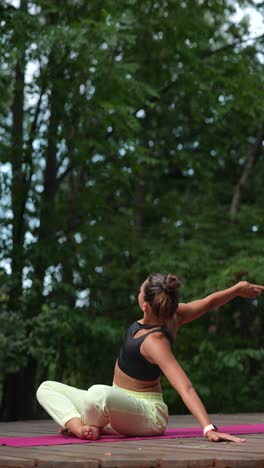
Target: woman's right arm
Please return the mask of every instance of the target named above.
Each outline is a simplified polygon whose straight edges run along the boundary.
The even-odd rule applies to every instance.
[[[246,281],[242,281],[224,290],[218,291],[211,294],[202,299],[195,300],[188,303],[180,303],[177,310],[177,313],[181,320],[181,324],[185,324],[190,322],[198,318],[206,313],[211,310],[217,309],[230,301],[235,298],[239,296],[243,298],[254,299],[264,291],[264,286],[260,285],[252,284]]]

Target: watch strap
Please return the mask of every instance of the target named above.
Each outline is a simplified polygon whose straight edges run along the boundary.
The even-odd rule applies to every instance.
[[[212,430],[214,431],[218,431],[218,430],[217,426],[213,424],[208,424],[210,425],[205,426],[203,430],[203,434],[206,438],[207,431],[208,432]]]

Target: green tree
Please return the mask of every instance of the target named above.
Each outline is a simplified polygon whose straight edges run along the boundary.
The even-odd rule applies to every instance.
[[[174,271],[184,279],[183,300],[190,300],[244,278],[258,282],[264,281],[261,265],[263,202],[263,157],[261,152],[263,140],[263,64],[260,58],[264,37],[248,40],[248,23],[246,17],[235,25],[232,15],[236,6],[229,0],[196,1],[128,0],[122,2],[46,1],[22,1],[18,9],[5,2],[1,5],[1,35],[0,89],[3,95],[0,106],[1,207],[2,227],[0,236],[3,286],[0,307],[0,361],[2,392],[2,419],[34,417],[37,413],[34,393],[41,380],[52,378],[86,387],[104,375],[107,383],[111,383],[110,368],[121,341],[122,330],[138,313],[136,300],[139,283],[152,271]],[[199,359],[207,365],[205,357],[216,341],[214,352],[220,365],[210,368],[211,374],[235,368],[241,373],[240,385],[250,376],[256,376],[237,404],[246,409],[247,390],[263,384],[263,371],[260,365],[263,318],[261,303],[249,304],[238,300],[221,314],[215,313],[180,334],[174,352],[192,372]],[[194,380],[214,411],[222,409],[203,385],[205,371],[194,372]],[[230,401],[237,391],[238,386],[231,382]],[[98,346],[103,335],[106,344],[104,354]],[[224,380],[219,379],[217,391],[224,393]],[[173,406],[175,399],[166,388],[168,399]],[[240,1],[241,6],[253,3]]]

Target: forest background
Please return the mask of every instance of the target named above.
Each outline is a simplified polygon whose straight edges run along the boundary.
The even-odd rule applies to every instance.
[[[35,391],[43,380],[52,379],[83,388],[96,383],[111,384],[114,364],[125,328],[141,315],[137,305],[139,284],[153,271],[176,273],[183,281],[181,296],[183,302],[199,298],[241,280],[264,284],[263,254],[264,176],[263,142],[264,136],[263,51],[264,33],[252,39],[249,30],[249,17],[233,20],[237,5],[243,8],[249,5],[260,13],[264,11],[264,2],[219,0],[88,0],[21,0],[19,7],[3,0],[0,4],[0,191],[1,204],[0,263],[0,395],[2,420],[26,419],[44,416],[35,398]],[[263,411],[264,397],[263,297],[253,301],[237,298],[229,304],[182,328],[174,345],[174,353],[195,386],[209,412]],[[164,396],[171,413],[184,413],[187,409],[163,376]]]

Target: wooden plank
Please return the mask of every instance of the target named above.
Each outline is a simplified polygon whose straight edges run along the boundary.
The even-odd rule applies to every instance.
[[[222,461],[214,460],[189,460],[188,462],[179,460],[177,459],[176,461],[172,459],[172,460],[161,461],[159,468],[263,468],[263,462],[259,463],[260,462],[250,462],[241,460],[237,461],[233,460],[229,461],[220,460]]]
[[[88,453],[84,458],[80,457],[76,449],[75,453],[69,454],[62,451],[58,452],[53,450],[49,450],[49,447],[43,447],[39,448],[33,447],[35,448],[30,448],[20,449],[19,454],[17,454],[17,457],[21,458],[37,460],[47,459],[58,460],[62,460],[66,461],[72,458],[74,460],[78,459],[80,461],[86,461],[90,458]],[[11,450],[7,450],[5,456],[12,457],[14,452]],[[12,450],[12,447],[7,448]]]
[[[89,459],[85,460],[81,460],[75,457],[75,459],[70,459],[55,458],[47,456],[46,457],[42,456],[36,461],[35,467],[42,468],[95,468],[99,468],[99,464],[97,460]]]
[[[99,459],[99,464],[100,468],[110,468],[114,467],[123,468],[159,468],[159,462],[157,459],[151,458],[148,456],[144,457],[142,456],[138,456],[136,454],[129,458],[125,456],[119,456],[115,455],[113,458],[111,455],[102,457],[101,455]]]
[[[3,466],[24,468],[39,467],[47,468],[58,467],[72,468],[74,465],[74,468],[98,468],[99,466],[97,459],[89,459],[88,457],[85,459],[79,458],[77,453],[72,457],[70,457],[66,454],[58,454],[40,451],[35,454],[33,452],[24,454],[26,458],[16,458],[8,455],[0,457],[0,467],[3,468]]]
[[[0,467],[3,468],[11,468],[9,467],[16,468],[31,468],[35,466],[33,460],[21,459],[20,458],[4,456],[5,457],[0,456]]]

